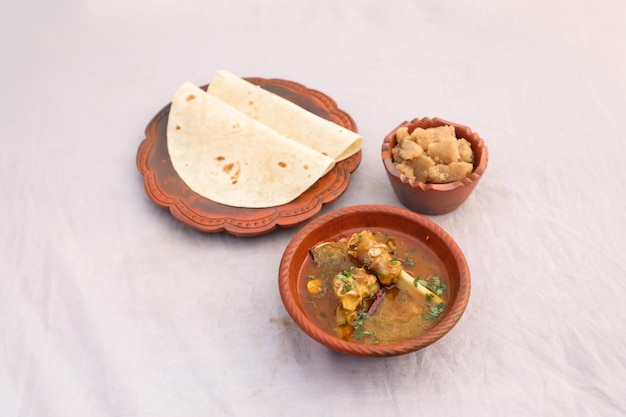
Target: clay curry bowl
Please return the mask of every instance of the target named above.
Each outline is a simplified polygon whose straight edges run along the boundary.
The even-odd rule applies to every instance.
[[[278,282],[281,298],[287,311],[296,324],[311,338],[333,350],[350,355],[368,357],[380,357],[406,354],[427,347],[442,338],[458,323],[468,303],[470,292],[470,272],[465,258],[460,248],[450,235],[439,226],[425,217],[403,208],[381,205],[361,205],[341,208],[324,214],[303,227],[288,244],[280,262]],[[367,340],[359,339],[354,331],[346,338],[336,315],[338,302],[331,288],[329,298],[323,299],[319,292],[312,292],[310,282],[320,282],[325,273],[312,271],[312,248],[319,247],[320,243],[337,240],[341,237],[360,235],[365,229],[395,239],[397,249],[396,255],[402,262],[403,267],[417,278],[436,273],[446,288],[441,295],[445,308],[429,323],[430,328],[415,336],[403,335],[401,340],[386,341],[371,332],[363,332]],[[399,333],[404,333],[403,322],[386,325]],[[387,299],[393,291],[400,291],[392,285],[385,288]],[[425,272],[424,268],[435,268],[435,272]],[[354,330],[357,326],[354,321],[350,327]],[[401,296],[394,296],[394,302]],[[331,271],[325,278],[335,273]]]
[[[488,161],[488,150],[482,138],[468,127],[438,118],[416,118],[410,121],[403,122],[386,135],[383,142],[381,156],[391,185],[397,197],[404,206],[420,214],[435,215],[449,213],[463,204],[474,190],[485,171]],[[397,145],[396,132],[400,127],[406,126],[410,134],[417,127],[426,128],[449,125],[454,127],[457,138],[463,138],[470,142],[474,157],[474,167],[472,173],[461,180],[444,184],[426,183],[409,178],[398,170],[394,164],[392,150]]]

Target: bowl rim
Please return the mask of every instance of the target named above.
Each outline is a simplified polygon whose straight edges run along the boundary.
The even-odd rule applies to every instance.
[[[488,163],[488,149],[482,137],[468,126],[453,122],[437,117],[432,118],[426,117],[421,118],[415,118],[401,123],[385,136],[381,151],[381,155],[383,163],[388,174],[396,178],[402,183],[414,188],[418,188],[424,191],[451,191],[460,187],[465,187],[478,182],[484,173]],[[476,149],[481,149],[480,158],[476,163],[474,169],[470,175],[461,180],[453,182],[441,184],[435,183],[425,183],[408,177],[397,169],[394,164],[391,151],[393,147],[392,142],[395,141],[395,134],[398,129],[405,126],[415,125],[416,124],[425,124],[431,127],[450,125],[454,127],[457,137],[462,133],[461,137],[467,138],[471,138],[472,148],[476,156]]]
[[[471,288],[471,278],[469,268],[464,255],[456,241],[440,226],[431,220],[410,210],[394,206],[372,204],[349,206],[330,211],[310,222],[297,232],[286,247],[280,262],[278,283],[280,295],[285,308],[290,316],[302,331],[318,342],[333,350],[354,356],[377,357],[402,355],[416,351],[432,344],[443,337],[458,323],[468,304]],[[345,341],[322,330],[301,310],[298,294],[293,294],[290,290],[291,275],[289,269],[296,252],[310,233],[325,226],[329,222],[343,216],[358,216],[365,214],[384,214],[402,217],[410,221],[414,221],[444,242],[459,270],[459,286],[454,302],[445,312],[443,317],[428,331],[417,337],[403,342],[385,345],[368,345]],[[297,272],[295,280],[300,278],[300,271]]]

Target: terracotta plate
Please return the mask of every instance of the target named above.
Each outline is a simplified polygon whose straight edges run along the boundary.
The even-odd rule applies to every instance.
[[[278,227],[292,227],[308,220],[320,212],[323,204],[333,202],[344,193],[348,186],[351,174],[361,162],[361,151],[347,159],[336,164],[334,168],[295,200],[287,204],[269,208],[255,209],[234,207],[220,204],[207,199],[192,191],[179,177],[172,166],[167,149],[166,130],[171,102],[157,114],[146,127],[146,137],[140,145],[137,155],[137,166],[144,178],[144,185],[147,195],[155,204],[168,209],[175,218],[185,224],[200,231],[212,233],[225,232],[240,236],[255,236],[269,232]],[[245,78],[250,82],[283,97],[320,116],[353,131],[357,132],[357,126],[349,115],[338,108],[334,100],[322,93],[294,82],[279,79]]]

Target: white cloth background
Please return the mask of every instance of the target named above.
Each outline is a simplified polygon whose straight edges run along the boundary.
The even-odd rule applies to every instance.
[[[0,400],[0,415],[21,417],[309,416],[393,415],[404,416],[626,416],[626,242],[625,187],[626,52],[626,3],[620,0],[497,0],[133,1],[4,1],[0,2]],[[379,157],[383,136],[399,123],[412,117],[437,116],[468,125],[483,136],[490,150],[490,164],[474,195],[456,212],[430,218],[449,231],[463,249],[472,273],[472,295],[464,317],[444,339],[423,351],[389,359],[359,359],[336,354],[310,339],[295,326],[283,308],[277,289],[278,265],[284,249],[297,229],[282,229],[254,239],[195,232],[149,201],[134,161],[146,125],[185,80],[205,85],[219,68],[244,76],[291,79],[326,93],[353,117],[365,139],[362,162],[345,194],[322,212],[353,204],[399,204],[389,186]]]

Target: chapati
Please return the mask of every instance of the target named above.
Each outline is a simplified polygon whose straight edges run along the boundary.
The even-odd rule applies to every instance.
[[[336,160],[279,133],[257,121],[218,98],[187,81],[177,90],[171,104],[167,129],[167,146],[172,165],[179,176],[192,190],[204,197],[218,203],[238,207],[256,208],[271,207],[288,203],[298,197],[334,166]]]
[[[224,101],[252,118],[278,132],[305,145],[329,156],[338,162],[354,154],[360,150],[362,142],[362,137],[356,133],[337,124],[316,115],[282,97],[281,97],[227,71],[218,71],[209,84],[208,93]]]

